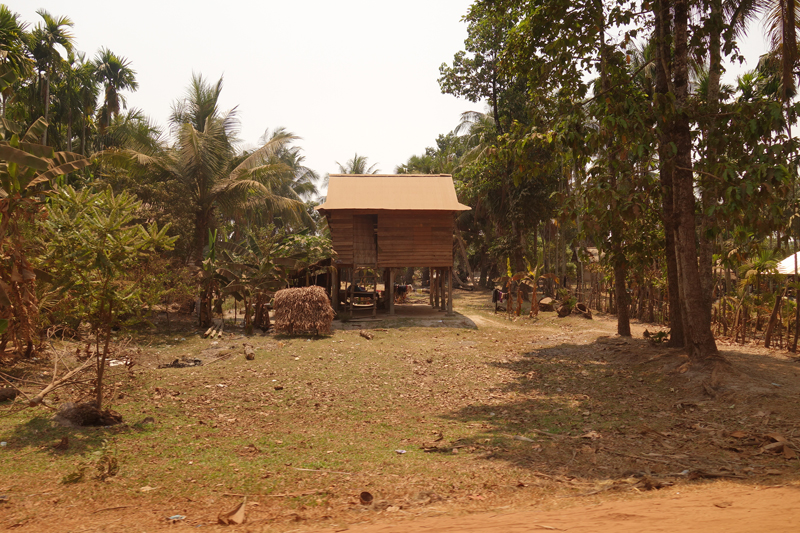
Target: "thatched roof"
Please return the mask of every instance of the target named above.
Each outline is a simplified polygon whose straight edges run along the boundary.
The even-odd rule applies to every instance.
[[[324,212],[334,210],[408,210],[431,211],[464,211],[472,209],[458,202],[451,174],[430,175],[411,174],[405,175],[358,175],[330,174],[326,201],[315,209]]]

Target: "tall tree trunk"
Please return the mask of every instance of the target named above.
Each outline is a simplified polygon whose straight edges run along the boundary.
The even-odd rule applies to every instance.
[[[489,265],[486,248],[482,247],[480,253],[480,275],[479,286],[484,288],[488,286],[487,279],[488,275]]]
[[[71,109],[68,114],[67,129],[67,151],[72,152],[72,114]]]
[[[614,297],[617,319],[617,333],[622,336],[631,336],[630,323],[630,310],[626,285],[627,267],[622,243],[623,223],[618,218],[611,228],[610,234],[611,248],[611,258],[614,274]],[[608,139],[605,145],[608,172],[612,192],[618,187],[617,175],[618,167],[616,153],[616,148],[607,131],[604,136]],[[601,61],[601,86],[604,91],[609,91],[611,86],[607,70],[607,60],[608,48],[605,42],[604,20],[600,33]]]
[[[662,204],[662,220],[665,230],[665,254],[667,270],[667,291],[669,306],[669,316],[670,338],[666,346],[673,347],[683,347],[685,338],[682,307],[680,296],[678,268],[675,240],[675,230],[673,180],[673,170],[674,164],[670,148],[669,122],[660,117],[666,117],[666,109],[669,104],[668,92],[671,75],[671,27],[669,7],[664,0],[654,0],[654,19],[656,43],[656,69],[655,89],[657,94],[655,115],[659,117],[658,128],[659,177],[661,186]]]
[[[45,145],[47,144],[47,136],[49,128],[49,118],[50,96],[49,73],[45,73],[45,81],[43,89],[44,95],[44,119],[47,125],[42,136],[42,144]]]
[[[718,175],[718,147],[719,143],[716,119],[719,105],[720,89],[720,81],[722,73],[721,44],[721,34],[723,27],[721,0],[711,0],[711,14],[709,22],[709,69],[707,99],[710,119],[707,135],[706,167],[708,172],[713,175]],[[713,222],[706,212],[715,201],[714,184],[704,173],[700,179],[701,197],[700,230],[698,236],[699,269],[702,292],[710,324],[713,299],[714,276],[713,271],[713,240],[708,236],[713,226]]]
[[[195,228],[195,257],[196,266],[200,267],[202,264],[204,256],[204,249],[208,242],[208,234],[210,227],[211,214],[203,209],[196,211]]]
[[[630,311],[629,300],[626,288],[626,279],[627,269],[621,261],[614,264],[615,294],[615,299],[617,315],[617,331],[620,336],[631,336],[630,321]]]
[[[84,115],[82,123],[83,122],[81,130],[80,147],[80,154],[86,157],[86,137],[88,128],[88,124]]]
[[[689,356],[694,362],[704,363],[712,359],[721,359],[711,331],[710,311],[704,298],[697,260],[698,256],[696,241],[695,202],[691,152],[692,148],[691,130],[687,109],[689,93],[689,80],[688,31],[689,11],[688,0],[676,0],[674,4],[674,29],[675,43],[673,80],[675,95],[675,114],[671,131],[676,150],[673,176],[676,228],[676,249],[680,270],[680,282],[683,287],[685,322],[688,326]]]

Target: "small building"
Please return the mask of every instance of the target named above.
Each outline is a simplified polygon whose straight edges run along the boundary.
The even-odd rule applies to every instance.
[[[330,174],[326,201],[316,209],[326,217],[330,229],[333,247],[337,254],[335,264],[337,271],[346,270],[352,280],[356,269],[385,269],[390,273],[387,277],[389,312],[394,312],[394,281],[391,268],[430,267],[435,270],[437,280],[443,284],[441,294],[447,301],[447,311],[451,313],[454,214],[471,208],[458,202],[451,175],[356,175]],[[338,298],[332,294],[334,306],[338,305]]]

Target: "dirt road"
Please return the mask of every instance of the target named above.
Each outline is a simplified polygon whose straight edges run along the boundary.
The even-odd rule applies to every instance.
[[[353,525],[346,531],[355,533],[458,532],[473,533],[539,531],[562,531],[595,533],[658,532],[743,532],[787,532],[800,530],[800,486],[746,488],[726,483],[694,488],[689,492],[673,491],[642,499],[579,505],[559,510],[510,510],[460,516],[441,516],[390,522],[379,521],[371,524]],[[332,533],[343,529],[326,529],[324,533]]]

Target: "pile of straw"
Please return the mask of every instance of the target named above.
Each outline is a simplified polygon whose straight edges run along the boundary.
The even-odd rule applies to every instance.
[[[274,299],[275,319],[275,328],[277,333],[288,334],[330,334],[334,312],[331,306],[326,292],[322,287],[312,286],[313,287],[283,289],[277,292]]]

